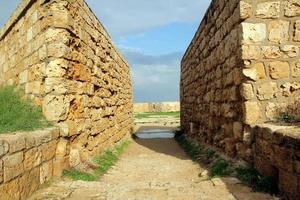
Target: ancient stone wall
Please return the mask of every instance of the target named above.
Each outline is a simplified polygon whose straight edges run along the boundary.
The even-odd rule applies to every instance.
[[[293,103],[300,95],[299,68],[299,17],[300,3],[294,0],[268,1],[250,1],[232,0],[227,2],[214,0],[211,5],[185,55],[182,60],[181,81],[181,97],[182,123],[185,131],[205,142],[216,145],[232,156],[238,155],[244,159],[251,162],[253,158],[251,151],[251,127],[256,124],[271,120],[277,116]]]
[[[24,0],[7,23],[0,33],[0,84],[15,84],[25,89],[25,93],[33,99],[35,103],[42,106],[45,117],[50,121],[58,125],[62,130],[61,135],[70,143],[70,163],[73,167],[89,159],[90,156],[103,151],[132,131],[133,120],[132,89],[131,85],[130,68],[125,60],[113,44],[107,32],[87,5],[84,0]]]
[[[179,112],[180,110],[180,103],[178,102],[162,102],[160,103],[134,103],[134,111],[135,113],[148,112]]]
[[[280,190],[290,199],[300,199],[300,132],[299,127],[287,126],[283,126],[268,124],[259,125],[252,130],[255,135],[255,166],[258,171],[262,174],[266,176],[271,177],[278,181],[278,185]]]
[[[295,111],[299,114],[299,103],[300,91],[300,57],[299,53],[300,43],[300,4],[298,0],[277,0],[272,1],[258,0],[233,0],[227,1],[213,0],[198,30],[182,60],[181,71],[181,120],[183,131],[190,136],[200,141],[216,146],[232,157],[239,157],[256,166],[259,171],[265,175],[270,175],[263,168],[270,170],[270,161],[277,174],[279,188],[293,198],[290,194],[299,195],[294,191],[299,190],[299,173],[297,173],[299,148],[294,145],[299,143],[299,138],[292,136],[287,137],[286,142],[278,141],[278,134],[269,134],[254,128],[257,124],[261,124],[274,119],[282,113]]]
[[[236,138],[242,139],[240,134],[233,135],[233,126],[237,126],[242,129],[241,124],[243,113],[243,102],[238,91],[242,81],[242,70],[243,64],[241,56],[241,34],[240,25],[241,21],[240,4],[239,0],[220,1],[213,1],[204,18],[197,32],[185,54],[182,60],[181,73],[181,121],[184,132],[197,139],[202,142],[213,144],[225,150],[229,154],[233,156],[237,153],[235,145],[237,142]]]
[[[241,94],[245,102],[245,111],[244,123],[251,124],[261,123],[275,118],[288,107],[294,103],[300,95],[300,57],[299,53],[300,43],[300,2],[297,0],[282,0],[280,1],[241,1],[241,8],[245,15],[245,21],[241,24],[243,33],[242,50],[242,57],[244,61],[243,74],[245,78],[241,87]]]
[[[68,162],[61,162],[62,160],[67,158],[67,141],[60,138],[60,132],[58,128],[48,128],[48,129],[40,131],[18,133],[12,134],[0,134],[0,189],[1,199],[6,200],[17,200],[24,199],[33,193],[42,184],[49,180],[54,176],[60,175],[63,169],[68,168]]]

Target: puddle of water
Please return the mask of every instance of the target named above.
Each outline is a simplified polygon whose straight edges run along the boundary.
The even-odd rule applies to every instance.
[[[149,129],[147,130],[143,130],[135,134],[138,137],[136,138],[145,139],[161,139],[174,138],[176,134],[168,130],[164,129]]]

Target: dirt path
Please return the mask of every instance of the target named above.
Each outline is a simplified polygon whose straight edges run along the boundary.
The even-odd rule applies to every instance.
[[[242,185],[234,178],[203,180],[198,176],[204,169],[190,160],[174,139],[153,139],[151,140],[137,140],[132,143],[121,157],[117,164],[98,182],[66,181],[59,181],[54,183],[50,186],[37,192],[30,200],[59,200],[63,199],[70,200],[203,200],[232,200],[236,199],[245,200],[263,200],[274,199],[270,196],[265,194],[253,193],[249,188]]]

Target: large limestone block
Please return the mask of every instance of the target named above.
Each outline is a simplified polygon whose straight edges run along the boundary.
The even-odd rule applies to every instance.
[[[40,150],[36,147],[34,148],[33,148],[25,152],[24,157],[24,169],[27,171],[29,171],[35,167],[36,167],[41,164],[41,154]]]
[[[285,16],[289,17],[293,17],[300,16],[300,2],[297,0],[289,0],[284,2],[285,6],[284,4],[284,12]]]
[[[243,111],[244,109],[244,123],[251,125],[254,125],[259,119],[261,115],[260,112],[261,112],[259,103],[257,102],[251,101],[248,101],[244,102]]]
[[[9,152],[12,153],[25,149],[25,137],[23,133],[16,133],[18,134],[0,135],[0,156],[1,158],[1,154],[5,154],[8,150],[9,148]]]
[[[240,18],[242,19],[246,19],[252,16],[252,5],[249,3],[245,1],[240,1]]]
[[[265,83],[259,84],[257,88],[257,95],[258,99],[263,100],[267,100],[271,99],[275,97],[277,90],[278,92],[277,84],[274,82],[267,82]]]
[[[273,61],[275,62],[271,62],[269,67],[269,71],[271,78],[275,79],[288,78],[290,73],[290,67],[288,62],[278,61]]]
[[[245,43],[248,44],[261,42],[265,40],[266,38],[267,33],[267,29],[266,24],[262,23],[242,23],[243,33],[243,38]]]
[[[240,93],[241,91],[241,96],[246,100],[250,100],[254,98],[255,97],[253,88],[252,84],[244,83],[241,86]]]
[[[280,1],[272,1],[270,2],[266,2],[258,3],[256,9],[256,14],[255,12],[256,17],[261,18],[279,18],[280,14]]]
[[[24,158],[24,154],[23,152],[19,152],[11,155],[6,156],[3,158],[4,166],[4,182],[7,182],[11,180],[24,172],[24,167],[23,162]]]
[[[253,65],[255,66],[253,66],[256,70],[258,80],[259,79],[264,79],[266,78],[266,74],[265,67],[263,63],[260,62]]]
[[[274,20],[269,23],[268,28],[269,41],[277,43],[281,43],[285,42],[289,40],[289,31],[290,23],[289,21],[281,20]]]
[[[69,98],[65,96],[48,95],[44,98],[43,107],[43,112],[47,120],[52,121],[56,121],[65,120],[67,117],[69,110],[70,104],[70,100]]]

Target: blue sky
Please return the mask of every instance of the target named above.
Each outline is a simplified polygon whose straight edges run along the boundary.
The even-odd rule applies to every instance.
[[[180,61],[188,45],[192,39],[203,16],[211,0],[133,0],[113,0],[109,1],[105,0],[86,0],[98,18],[108,31],[116,45],[124,55],[132,67],[132,72],[134,88],[134,96],[135,102],[148,102],[175,101],[179,100],[179,91]],[[2,0],[0,3],[0,27],[4,24],[15,8],[19,4],[20,0]]]

